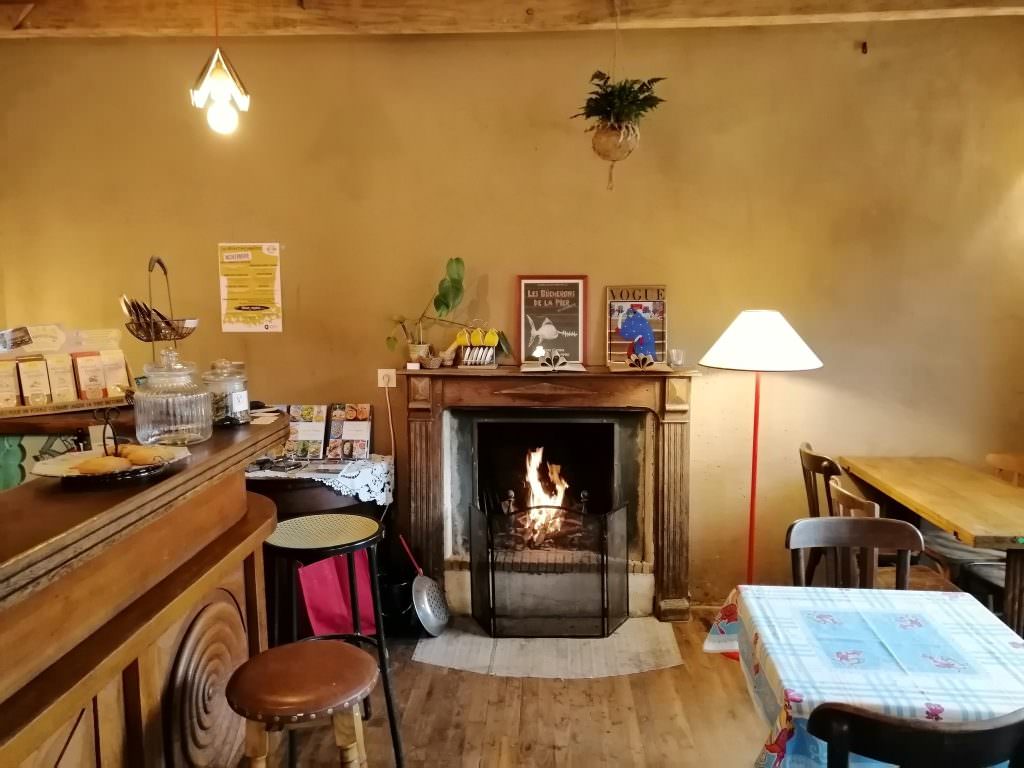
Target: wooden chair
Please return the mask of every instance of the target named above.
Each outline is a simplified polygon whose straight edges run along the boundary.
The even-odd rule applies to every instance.
[[[993,468],[997,476],[1017,486],[1024,486],[1024,454],[1003,454],[991,453],[985,456],[986,463]]]
[[[786,548],[791,550],[793,582],[795,586],[806,586],[804,549],[824,548],[828,586],[841,587],[874,588],[876,581],[878,548],[896,550],[896,572],[893,585],[894,589],[907,589],[909,585],[910,553],[922,551],[923,542],[920,532],[910,524],[903,521],[869,517],[834,517],[830,518],[809,518],[798,520],[790,525],[786,535]]]
[[[836,477],[829,480],[834,515],[838,518],[857,519],[880,519],[880,508],[877,503],[864,499],[843,488]],[[908,577],[908,588],[915,591],[959,591],[957,587],[939,572],[925,565],[911,565]],[[898,573],[895,567],[877,567],[877,560],[874,587],[886,589],[905,588],[896,586]],[[888,557],[897,556],[887,546],[879,544],[878,549]],[[844,586],[831,577],[828,577],[828,586]],[[804,585],[811,585],[811,580],[805,575]],[[820,559],[823,550],[811,550],[818,553]]]
[[[808,506],[809,517],[821,517],[820,500],[823,493],[826,504],[826,512],[829,517],[833,514],[833,503],[830,486],[830,479],[841,475],[841,470],[836,462],[826,456],[814,453],[813,448],[808,442],[803,442],[799,449],[800,459]],[[821,488],[819,491],[819,477]]]
[[[799,454],[808,507],[809,517],[821,517],[820,500],[824,496],[827,516],[833,515],[833,502],[830,481],[841,475],[841,470],[836,462],[828,457],[814,452],[809,442],[803,442],[799,448]],[[806,580],[808,584],[812,583],[816,571],[822,557],[822,552],[816,550],[811,552],[807,567]]]
[[[891,717],[848,705],[827,703],[814,708],[808,722],[808,732],[827,743],[827,768],[847,768],[851,753],[905,768],[933,768],[937,766],[955,766],[959,768],[981,768],[1009,761],[1009,768],[1024,768],[1024,708],[995,719],[950,723],[941,723]]]
[[[833,515],[839,517],[870,517],[875,518],[880,517],[880,508],[878,504],[867,500],[843,488],[838,477],[831,477],[827,485]]]

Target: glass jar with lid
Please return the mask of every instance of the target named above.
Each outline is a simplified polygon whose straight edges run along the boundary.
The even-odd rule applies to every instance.
[[[204,373],[202,378],[212,396],[212,411],[214,426],[234,426],[250,423],[250,409],[247,388],[247,378],[243,363],[235,363],[223,358],[212,362],[210,370]]]
[[[147,382],[134,393],[134,403],[137,439],[143,444],[187,445],[202,442],[212,436],[212,419],[211,394],[192,380],[196,369],[195,364],[180,361],[175,349],[166,349],[161,352],[161,363],[147,363],[144,367]]]

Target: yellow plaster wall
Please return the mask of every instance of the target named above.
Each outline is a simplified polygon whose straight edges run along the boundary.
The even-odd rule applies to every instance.
[[[178,307],[204,323],[182,350],[205,366],[217,355],[249,362],[253,393],[270,401],[373,400],[383,423],[374,370],[401,362],[383,347],[389,314],[420,309],[448,256],[462,256],[468,264],[468,297],[463,314],[510,326],[516,273],[586,273],[591,277],[591,356],[599,360],[600,296],[606,284],[650,281],[669,285],[671,339],[695,360],[744,306],[781,309],[826,363],[819,373],[766,376],[763,395],[760,550],[763,578],[786,581],[783,528],[804,510],[795,449],[805,438],[827,452],[943,453],[977,461],[987,449],[1022,449],[1022,296],[1024,223],[1024,23],[1010,19],[855,26],[630,33],[624,35],[620,69],[630,76],[664,75],[666,104],[644,125],[641,149],[618,169],[616,191],[604,190],[605,167],[592,156],[580,123],[567,120],[582,100],[591,70],[610,65],[611,36],[602,34],[356,39],[261,39],[228,41],[227,48],[253,94],[253,107],[234,138],[216,137],[188,104],[187,89],[210,49],[203,40],[21,41],[0,43],[0,315],[8,324],[57,321],[80,327],[118,323],[118,294],[144,295],[146,258],[156,252],[170,263]],[[692,586],[697,602],[718,600],[740,579],[748,493],[751,375],[721,372],[700,378],[693,393]],[[284,245],[285,333],[276,336],[219,333],[215,243],[229,240],[276,240]],[[146,350],[128,340],[136,366]]]

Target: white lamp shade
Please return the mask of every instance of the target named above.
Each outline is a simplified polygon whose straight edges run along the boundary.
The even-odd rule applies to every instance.
[[[725,369],[770,372],[811,370],[822,367],[822,362],[778,311],[770,310],[746,310],[741,312],[699,362],[701,366]]]

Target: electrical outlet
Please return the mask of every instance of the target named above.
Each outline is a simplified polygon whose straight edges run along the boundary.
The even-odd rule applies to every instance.
[[[377,374],[377,379],[378,387],[387,388],[393,388],[397,386],[396,373],[396,369],[378,369]]]

